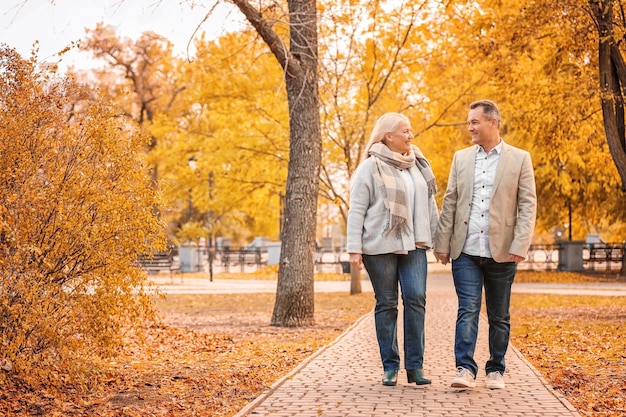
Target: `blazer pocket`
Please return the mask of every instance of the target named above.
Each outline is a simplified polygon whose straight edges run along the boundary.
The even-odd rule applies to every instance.
[[[517,221],[517,216],[513,216],[515,217],[508,217],[506,220],[506,226],[507,226],[511,227],[516,225]]]

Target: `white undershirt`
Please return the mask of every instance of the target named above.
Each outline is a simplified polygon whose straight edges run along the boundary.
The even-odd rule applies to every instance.
[[[464,245],[463,252],[469,255],[491,258],[492,256],[489,246],[489,210],[492,192],[495,181],[497,165],[499,161],[502,148],[502,140],[500,143],[487,154],[482,146],[477,146],[474,168],[474,184],[467,236]]]

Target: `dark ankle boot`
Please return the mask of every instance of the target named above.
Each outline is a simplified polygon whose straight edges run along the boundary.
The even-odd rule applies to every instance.
[[[383,385],[391,386],[395,386],[397,384],[397,380],[398,370],[387,370],[389,371],[384,371],[382,382]]]
[[[423,376],[423,371],[422,369],[418,369],[410,370],[406,369],[408,383],[415,383],[418,385],[424,385],[431,384],[431,380],[428,379]]]

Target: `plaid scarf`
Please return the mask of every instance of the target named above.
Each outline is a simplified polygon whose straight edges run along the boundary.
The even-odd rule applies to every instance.
[[[411,151],[407,156],[392,151],[381,142],[373,144],[369,150],[369,155],[374,158],[373,175],[377,186],[383,197],[385,206],[389,212],[389,219],[384,228],[384,234],[387,235],[395,231],[397,235],[401,235],[401,229],[405,226],[408,219],[408,210],[407,206],[405,184],[398,170],[409,169],[416,165],[424,177],[428,186],[429,199],[436,191],[436,184],[434,175],[427,160],[416,146],[411,145]]]

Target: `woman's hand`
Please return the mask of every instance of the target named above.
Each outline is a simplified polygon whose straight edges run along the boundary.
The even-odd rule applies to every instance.
[[[358,253],[350,253],[349,255],[349,259],[350,265],[354,268],[361,270],[364,268],[362,261],[362,255]]]
[[[435,250],[434,255],[437,261],[441,262],[444,266],[445,265],[449,262],[449,255],[448,253],[444,253],[436,252]]]

